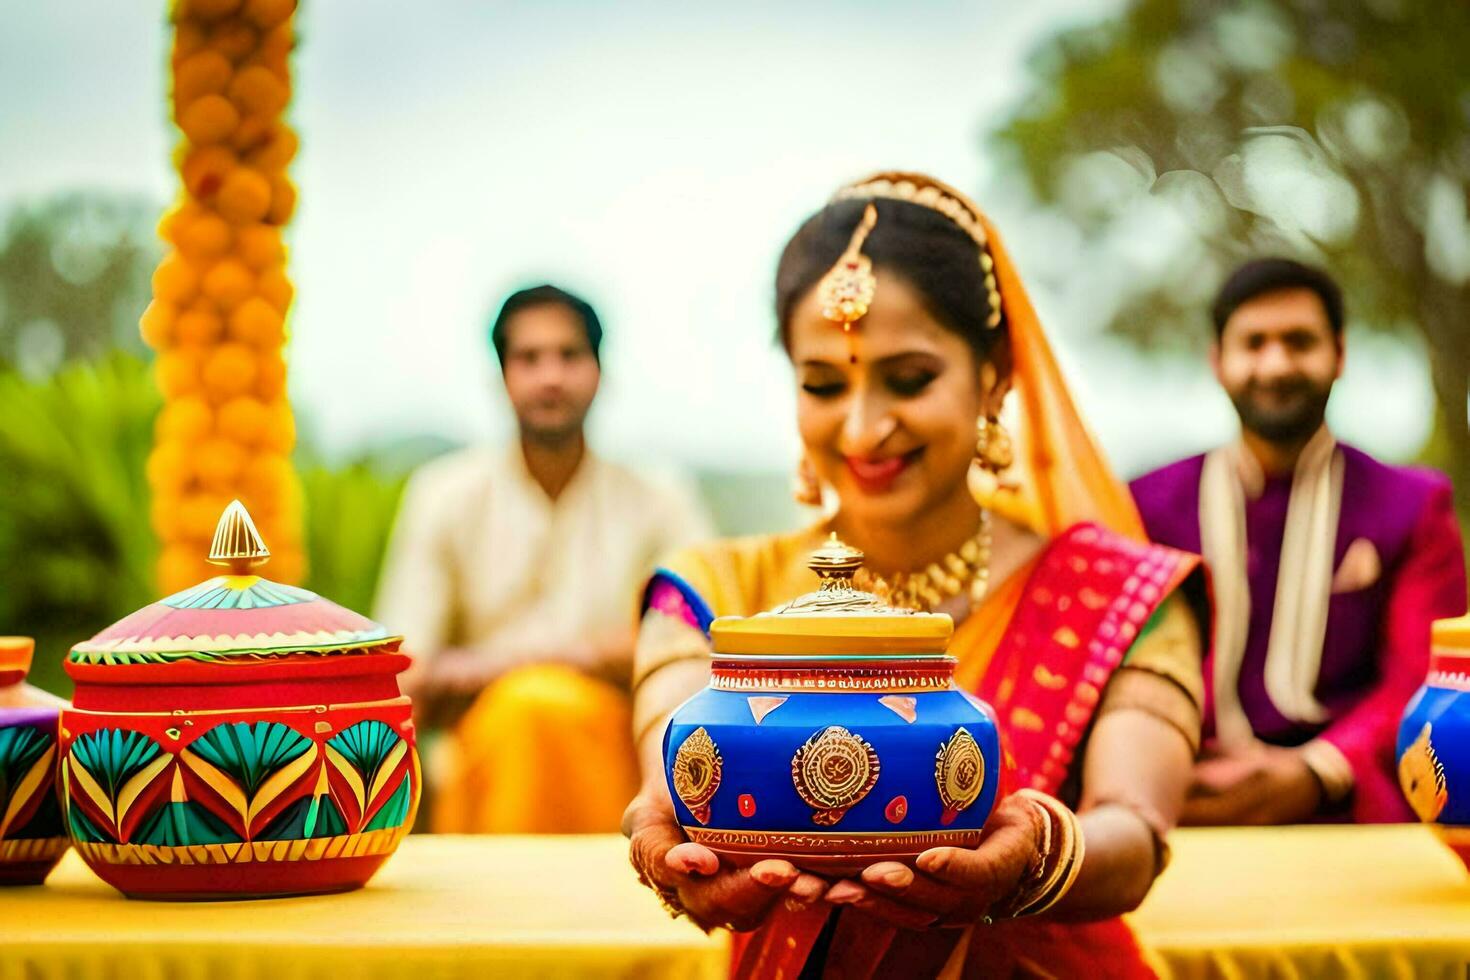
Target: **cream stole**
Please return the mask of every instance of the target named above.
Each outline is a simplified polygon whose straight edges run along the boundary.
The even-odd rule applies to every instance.
[[[1324,425],[1303,449],[1294,472],[1281,551],[1265,671],[1266,691],[1279,712],[1290,720],[1314,725],[1327,720],[1327,712],[1314,697],[1325,637],[1343,485],[1343,458],[1330,431]],[[1239,747],[1254,741],[1251,725],[1240,702],[1238,684],[1251,615],[1249,582],[1247,578],[1245,500],[1260,495],[1265,477],[1253,456],[1238,441],[1206,455],[1201,478],[1199,508],[1202,552],[1212,571],[1216,606],[1213,681],[1217,738],[1224,747]]]

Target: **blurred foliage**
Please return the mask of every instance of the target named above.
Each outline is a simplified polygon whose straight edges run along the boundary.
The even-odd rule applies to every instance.
[[[31,377],[43,377],[70,359],[98,357],[118,348],[139,353],[144,349],[137,331],[137,314],[148,301],[150,271],[161,253],[151,227],[158,208],[143,198],[77,193],[14,207],[0,232],[0,367],[15,367]]]
[[[149,494],[144,472],[160,400],[137,331],[137,317],[149,299],[149,278],[158,254],[150,224],[157,207],[131,198],[80,193],[16,207],[6,220],[0,243],[0,633],[34,634],[39,644],[31,679],[48,690],[69,692],[60,661],[69,647],[158,597],[154,573],[157,545],[149,520]],[[325,463],[307,446],[295,454],[305,493],[310,588],[364,613],[371,605],[386,539],[409,466],[392,452],[339,465]]]
[[[30,380],[13,371],[0,372],[0,617],[0,631],[35,635],[39,644],[32,679],[55,691],[66,685],[59,664],[68,647],[155,598],[151,575],[157,546],[149,525],[144,462],[152,440],[152,422],[159,400],[145,363],[129,354],[115,353],[93,363],[73,363],[46,380]]]
[[[149,495],[144,470],[159,400],[147,362],[133,355],[116,352],[94,361],[71,362],[46,380],[29,380],[13,370],[0,370],[0,627],[0,632],[35,635],[39,647],[31,680],[48,689],[64,693],[70,688],[59,665],[69,647],[158,597],[154,577],[157,543],[149,523]],[[387,537],[407,472],[366,458],[330,467],[303,449],[297,459],[305,492],[310,588],[350,608],[369,612]]]
[[[370,614],[389,533],[409,471],[384,466],[372,459],[365,458],[334,467],[304,460],[299,453],[297,461],[305,495],[306,547],[309,561],[306,587],[351,609]]]
[[[1462,323],[1470,303],[1470,222],[1466,218],[1470,168],[1470,74],[1464,70],[1465,39],[1470,36],[1470,5],[1390,0],[1302,0],[1274,3],[1227,0],[1137,0],[1115,20],[1059,34],[1034,54],[1031,93],[995,137],[1053,220],[1052,256],[1103,323],[1147,347],[1202,346],[1208,335],[1204,311],[1221,280],[1239,261],[1260,254],[1291,254],[1329,266],[1344,285],[1353,322],[1378,329],[1419,332],[1427,348],[1438,409],[1431,459],[1455,477],[1463,511],[1470,502],[1470,332]]]

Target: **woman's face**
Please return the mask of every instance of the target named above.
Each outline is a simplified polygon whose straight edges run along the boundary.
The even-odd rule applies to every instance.
[[[840,325],[823,318],[814,288],[794,308],[787,338],[798,384],[798,423],[803,442],[820,478],[838,492],[844,515],[862,523],[901,526],[965,493],[967,468],[974,455],[977,421],[993,393],[984,392],[976,359],[968,344],[929,315],[915,290],[903,279],[879,269],[876,296],[866,316],[846,335]]]

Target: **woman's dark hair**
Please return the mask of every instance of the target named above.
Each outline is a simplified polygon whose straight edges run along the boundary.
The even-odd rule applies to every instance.
[[[879,220],[862,248],[878,272],[880,293],[884,274],[899,276],[917,291],[930,315],[968,342],[979,362],[987,359],[997,343],[1006,336],[1004,328],[986,327],[990,311],[977,242],[953,221],[930,208],[904,201],[884,199],[875,202]],[[856,199],[833,202],[806,220],[784,249],[777,268],[775,293],[779,340],[789,350],[790,319],[798,303],[812,290],[845,250],[869,201]]]
[[[583,328],[594,359],[600,362],[600,346],[603,336],[603,329],[599,318],[592,306],[581,298],[554,285],[544,284],[514,292],[504,301],[491,326],[490,338],[498,358],[503,366],[508,339],[507,335],[509,322],[516,313],[534,306],[549,305],[561,305],[568,309],[577,317]]]
[[[1213,305],[1212,314],[1216,339],[1220,338],[1229,319],[1240,306],[1262,295],[1286,289],[1302,288],[1313,291],[1321,300],[1333,335],[1340,338],[1343,328],[1344,308],[1341,290],[1333,279],[1323,270],[1287,258],[1271,257],[1250,261],[1238,268],[1222,286]]]

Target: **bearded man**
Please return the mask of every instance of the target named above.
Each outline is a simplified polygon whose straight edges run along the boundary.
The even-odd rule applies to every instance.
[[[1328,821],[1384,822],[1413,819],[1396,784],[1394,750],[1396,728],[1405,704],[1426,676],[1431,621],[1465,612],[1465,564],[1449,479],[1432,470],[1389,465],[1335,439],[1324,418],[1333,383],[1342,375],[1345,354],[1341,290],[1325,272],[1288,259],[1270,258],[1249,262],[1227,279],[1213,306],[1212,369],[1240,416],[1241,436],[1235,443],[1164,467],[1135,481],[1132,488],[1153,540],[1203,555],[1211,566],[1217,610],[1213,648],[1206,661],[1205,741],[1183,822],[1201,824],[1271,824]]]

